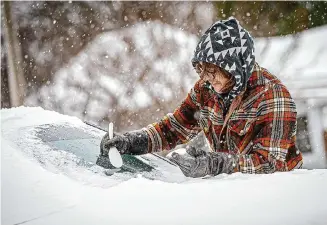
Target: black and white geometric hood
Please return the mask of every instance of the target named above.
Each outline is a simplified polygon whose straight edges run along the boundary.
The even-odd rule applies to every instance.
[[[195,62],[205,62],[214,64],[224,69],[235,77],[235,85],[223,101],[229,106],[232,101],[241,91],[245,89],[248,80],[252,73],[255,64],[254,45],[253,39],[247,30],[244,29],[234,17],[231,17],[226,20],[221,20],[214,23],[204,34],[201,38],[196,48],[192,62],[193,66]]]

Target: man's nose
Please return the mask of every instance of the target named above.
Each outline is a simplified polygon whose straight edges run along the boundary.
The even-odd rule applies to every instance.
[[[209,76],[204,76],[202,80],[205,82],[212,82],[213,78]]]
[[[201,79],[205,82],[209,81],[208,77],[206,76]]]

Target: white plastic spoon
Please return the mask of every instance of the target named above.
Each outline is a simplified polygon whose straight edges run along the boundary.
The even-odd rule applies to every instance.
[[[113,167],[120,168],[123,164],[122,158],[119,152],[116,147],[111,147],[109,151],[108,157],[109,155],[109,160]],[[110,121],[108,130],[109,134],[109,139],[112,139],[113,137],[113,123],[111,122]]]

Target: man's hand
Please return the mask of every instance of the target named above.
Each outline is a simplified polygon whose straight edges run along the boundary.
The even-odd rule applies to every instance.
[[[202,177],[208,174],[209,174],[209,170],[207,157],[206,156],[206,152],[202,150],[197,150],[193,147],[188,147],[185,154],[181,155],[175,152],[173,152],[169,158],[170,160],[178,165],[185,176],[190,177],[196,178],[197,177]]]
[[[103,156],[108,156],[108,153],[111,147],[116,147],[118,151],[122,154],[128,153],[128,149],[130,148],[130,144],[128,138],[123,135],[115,133],[113,138],[111,139],[109,139],[109,133],[107,132],[104,136],[101,141],[100,148],[100,154]]]
[[[214,176],[223,173],[229,174],[233,172],[238,163],[238,156],[226,153],[216,152],[206,152],[200,149],[196,150],[194,147],[190,147],[186,150],[186,154],[181,155],[175,152],[172,153],[169,159],[173,162],[177,164],[180,168],[185,176],[194,178],[201,177],[208,175],[212,175]]]
[[[140,130],[136,131],[128,132],[124,134],[120,134],[114,133],[114,137],[110,140],[108,132],[105,134],[101,141],[100,148],[100,152],[101,156],[108,156],[108,153],[111,147],[116,147],[118,151],[122,154],[132,154],[137,155],[142,154],[146,154],[148,149],[148,137],[145,131]]]

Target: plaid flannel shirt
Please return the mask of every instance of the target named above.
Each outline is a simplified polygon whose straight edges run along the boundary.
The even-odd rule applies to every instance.
[[[172,149],[179,144],[187,142],[197,135],[200,131],[203,131],[213,151],[224,152],[237,155],[239,159],[239,164],[235,170],[245,173],[271,173],[277,171],[288,171],[296,168],[300,168],[302,164],[302,156],[295,144],[296,132],[296,107],[294,102],[285,86],[276,77],[269,73],[266,69],[256,66],[247,84],[246,90],[236,97],[232,103],[226,116],[223,115],[222,106],[223,102],[214,91],[203,85],[201,81],[197,82],[180,106],[172,113],[168,114],[159,122],[150,125],[143,129],[148,133],[149,139],[149,152],[153,152]]]

